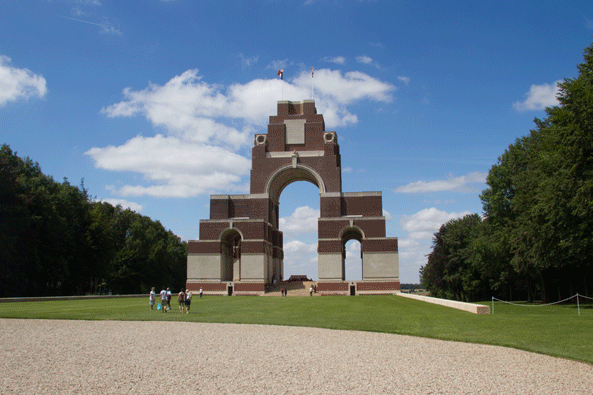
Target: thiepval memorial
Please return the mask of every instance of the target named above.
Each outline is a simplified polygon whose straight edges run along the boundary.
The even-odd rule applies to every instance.
[[[250,177],[250,195],[210,195],[210,218],[200,220],[199,239],[188,242],[187,288],[194,291],[202,288],[205,294],[243,295],[262,294],[274,283],[283,280],[284,270],[283,235],[279,228],[279,206],[280,196],[285,187],[296,181],[308,181],[319,187],[320,205],[320,217],[318,221],[318,293],[347,295],[393,293],[400,289],[398,251],[398,239],[386,236],[381,192],[342,192],[341,177],[341,162],[337,132],[326,131],[323,115],[317,113],[314,100],[277,102],[277,115],[270,116],[267,134],[255,134],[252,152],[252,167]],[[362,267],[362,281],[345,281],[345,243],[353,239],[361,242]]]

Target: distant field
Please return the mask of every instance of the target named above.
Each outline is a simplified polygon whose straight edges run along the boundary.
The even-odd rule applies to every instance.
[[[147,298],[138,298],[5,303],[0,304],[0,318],[64,319],[79,320],[177,321],[301,326],[348,330],[381,332],[504,346],[587,362],[593,364],[593,309],[591,305],[581,307],[581,316],[577,314],[577,305],[569,305],[545,307],[527,307],[495,304],[495,315],[478,315],[396,296],[366,296],[290,297],[286,298],[262,297],[232,297],[206,296],[202,299],[193,298],[192,311],[189,315],[179,313],[177,303],[172,303],[172,310],[166,313],[149,310]]]

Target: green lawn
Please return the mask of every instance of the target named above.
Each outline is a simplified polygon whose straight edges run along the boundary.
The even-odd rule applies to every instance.
[[[190,315],[179,314],[176,302],[172,304],[173,310],[165,313],[149,310],[147,298],[100,299],[63,301],[0,303],[0,318],[24,318],[47,319],[170,321],[259,324],[303,326],[338,329],[381,332],[505,346],[593,363],[593,309],[590,305],[581,308],[581,316],[577,314],[576,306],[526,307],[495,304],[495,315],[477,315],[441,306],[395,296],[367,296],[347,297],[343,296],[278,298],[272,297],[232,297],[206,296],[202,299],[194,298]]]

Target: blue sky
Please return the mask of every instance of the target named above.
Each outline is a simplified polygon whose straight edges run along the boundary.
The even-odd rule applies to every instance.
[[[388,236],[400,238],[400,278],[403,283],[418,282],[418,271],[430,250],[432,234],[446,221],[471,213],[483,213],[479,198],[488,171],[509,144],[531,130],[534,117],[545,117],[543,107],[555,104],[556,81],[577,76],[576,66],[593,33],[593,4],[590,0],[554,1],[346,1],[302,0],[298,1],[146,0],[5,0],[0,3],[0,142],[40,163],[42,170],[60,182],[65,176],[75,185],[83,183],[93,197],[135,210],[154,219],[186,240],[198,238],[199,220],[209,217],[209,194],[248,193],[251,148],[254,133],[266,133],[268,116],[275,114],[277,100],[311,99],[311,67],[315,68],[313,96],[318,112],[325,115],[326,129],[337,131],[341,149],[343,192],[382,191]],[[318,189],[310,183],[292,183],[281,195],[280,217],[285,236],[285,275],[304,274],[317,279],[316,230],[319,207]],[[349,241],[346,279],[355,280],[361,276],[359,243]],[[285,69],[283,82],[275,74],[279,68]]]

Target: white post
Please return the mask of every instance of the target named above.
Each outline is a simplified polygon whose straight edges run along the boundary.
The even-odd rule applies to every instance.
[[[491,309],[493,315],[494,313],[494,297],[492,297],[492,311]]]
[[[577,292],[576,297],[577,295],[577,300],[578,314],[580,317],[580,306],[579,299],[579,295]]]

